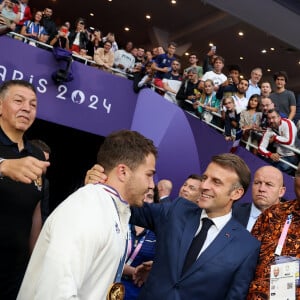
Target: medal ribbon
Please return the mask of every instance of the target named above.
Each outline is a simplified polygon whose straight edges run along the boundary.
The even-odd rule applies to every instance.
[[[121,282],[121,279],[124,266],[127,252],[128,242],[128,234],[127,234],[125,250],[123,255],[122,259],[120,259],[119,265],[117,271],[114,282]],[[120,221],[120,218],[116,203],[115,204],[115,200],[111,197],[113,201],[115,207]]]
[[[122,259],[120,259],[119,265],[117,271],[114,282],[121,282],[121,279],[124,266],[127,254],[128,240],[128,233],[127,233],[125,250],[123,255]],[[101,184],[100,185],[104,186],[104,190],[110,193],[119,198],[121,202],[126,203],[128,203],[124,200],[122,200],[122,199],[117,191],[108,186]],[[115,201],[113,197],[111,197],[112,200],[114,204],[120,223],[120,217],[116,202]]]

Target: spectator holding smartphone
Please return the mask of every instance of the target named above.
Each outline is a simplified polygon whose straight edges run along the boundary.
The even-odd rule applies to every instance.
[[[203,74],[204,74],[209,71],[212,71],[213,69],[213,59],[217,56],[216,51],[216,46],[212,46],[208,53],[206,55],[203,61]]]
[[[81,53],[80,52],[80,49],[86,49],[87,44],[89,40],[88,35],[85,29],[86,23],[85,25],[85,20],[82,18],[78,18],[75,24],[75,30],[71,30],[69,36],[70,50],[71,50],[77,54]]]
[[[58,47],[63,48],[67,50],[69,50],[69,42],[68,35],[69,33],[68,29],[65,25],[61,25],[59,29],[58,34],[50,41],[50,45],[54,47]]]

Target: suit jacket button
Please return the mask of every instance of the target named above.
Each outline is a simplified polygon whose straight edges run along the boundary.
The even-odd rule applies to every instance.
[[[174,286],[174,288],[179,289],[180,286],[179,283],[176,283]]]

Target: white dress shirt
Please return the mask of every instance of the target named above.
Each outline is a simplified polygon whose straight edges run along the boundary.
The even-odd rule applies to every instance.
[[[229,213],[220,217],[213,218],[209,218],[205,210],[202,210],[202,211],[200,219],[201,221],[203,218],[208,218],[210,219],[215,223],[209,228],[208,232],[207,237],[200,252],[198,258],[202,252],[210,245],[220,232],[223,228],[228,222],[231,218],[232,216],[232,212]],[[201,229],[202,225],[202,221],[200,223],[200,225],[196,233],[196,235],[198,234]]]
[[[261,213],[261,212],[252,202],[251,209],[249,219],[247,225],[247,229],[250,233],[257,219]]]

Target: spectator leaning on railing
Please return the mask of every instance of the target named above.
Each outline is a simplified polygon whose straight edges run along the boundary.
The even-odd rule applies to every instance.
[[[282,159],[296,166],[298,162],[298,156],[291,150],[281,145],[287,145],[293,147],[297,133],[297,129],[295,125],[291,120],[287,119],[281,117],[279,112],[275,109],[270,109],[267,113],[268,118],[269,126],[264,134],[258,148],[258,152],[265,157],[267,161],[282,171],[290,175],[294,175],[294,168],[280,160]],[[276,152],[272,152],[267,149],[272,142],[276,148]]]

